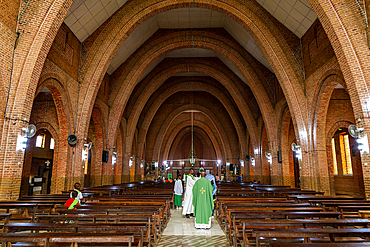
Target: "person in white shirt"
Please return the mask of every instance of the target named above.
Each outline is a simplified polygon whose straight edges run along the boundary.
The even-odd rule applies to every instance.
[[[76,192],[78,193],[76,199],[79,200],[80,205],[81,203],[82,198],[83,200],[83,196],[81,192],[80,191],[81,184],[77,182],[74,184],[74,189],[75,187],[74,191],[78,191]],[[70,198],[73,198],[72,193],[71,191],[70,196]]]
[[[175,183],[174,190],[174,204],[176,207],[177,208],[182,207],[182,202],[181,198],[183,193],[183,187],[181,179],[181,175],[178,175],[178,177]]]

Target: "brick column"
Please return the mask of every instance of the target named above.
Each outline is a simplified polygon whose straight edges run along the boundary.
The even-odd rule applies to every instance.
[[[78,182],[81,183],[81,188],[85,187],[84,186],[84,172],[83,167],[84,161],[82,161],[82,150],[84,149],[84,145],[83,138],[79,137],[78,136],[78,141],[76,145],[72,148],[72,158],[69,165],[67,169],[67,173],[65,178],[67,186],[66,185],[67,189],[73,189],[74,183]]]
[[[126,153],[124,153],[123,156],[123,170],[122,183],[126,183],[130,182],[130,174],[129,159],[129,155]]]
[[[102,163],[103,168],[102,171],[103,171],[102,178],[102,185],[112,185],[113,183],[112,158],[113,152],[113,148],[108,148],[108,161]]]
[[[14,122],[9,120],[4,122],[4,130],[2,138],[1,143],[0,167],[2,174],[0,178],[0,200],[14,200],[18,199],[20,191],[21,183],[22,169],[24,158],[24,151],[22,150],[17,151],[16,149],[17,139],[21,129],[25,124],[22,122]]]

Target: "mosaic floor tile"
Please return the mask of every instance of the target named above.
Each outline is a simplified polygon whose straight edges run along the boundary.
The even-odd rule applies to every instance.
[[[220,247],[229,247],[231,246],[226,237],[224,233],[217,222],[218,221],[212,220],[212,225],[211,229],[205,230],[200,229],[196,229],[194,223],[194,218],[183,218],[180,210],[171,210],[171,217],[169,222],[157,246],[160,247],[175,247],[179,246],[186,247],[211,247],[215,246]]]

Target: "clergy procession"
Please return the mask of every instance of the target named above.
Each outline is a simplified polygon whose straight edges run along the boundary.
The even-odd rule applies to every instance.
[[[0,237],[1,247],[78,246],[171,247],[370,247],[370,0],[0,0]]]

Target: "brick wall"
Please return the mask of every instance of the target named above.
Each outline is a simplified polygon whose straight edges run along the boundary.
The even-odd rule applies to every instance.
[[[351,159],[353,171],[353,176],[341,175],[333,176],[333,163],[331,142],[331,138],[333,138],[335,132],[340,128],[345,128],[351,123],[355,123],[353,111],[348,93],[343,89],[335,89],[333,92],[331,97],[327,114],[327,141],[328,170],[330,168],[330,173],[334,178],[334,185],[335,193],[340,194],[347,194],[355,196],[364,196],[362,165],[360,155],[360,153],[357,148],[357,143],[354,138],[350,137],[350,143],[352,155]],[[338,160],[338,166],[342,165]]]

